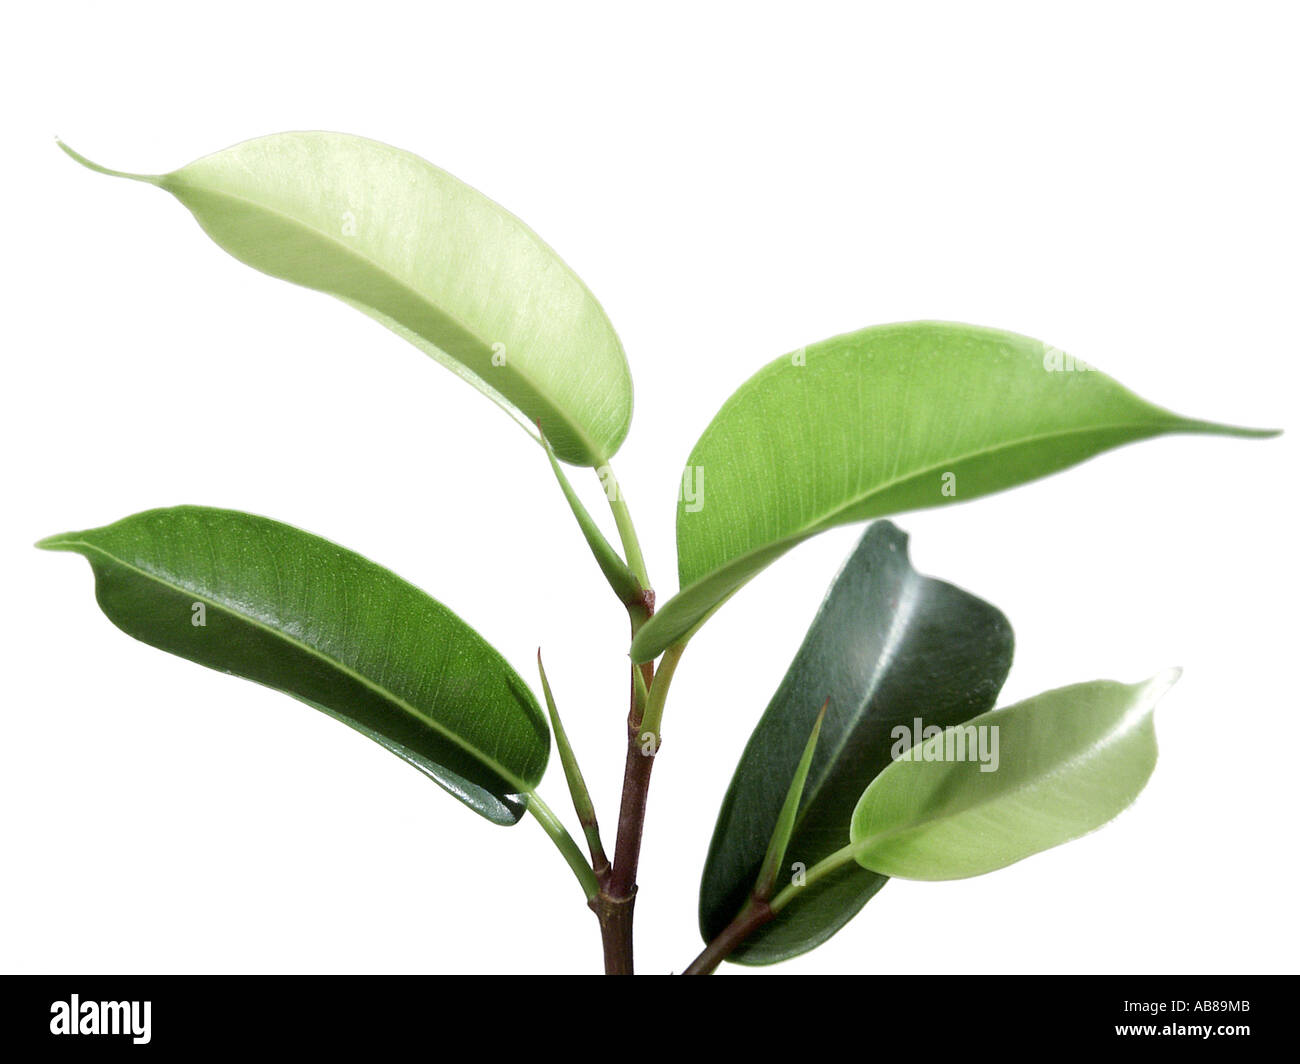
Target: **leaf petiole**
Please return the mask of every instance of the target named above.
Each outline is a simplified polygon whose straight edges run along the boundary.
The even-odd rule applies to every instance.
[[[539,441],[545,450],[553,472],[599,568],[612,589],[632,615],[640,606],[643,599],[643,586],[604,536],[566,477],[539,423],[538,427]]]
[[[845,865],[854,861],[856,845],[850,844],[819,862],[806,872],[800,885],[790,884],[769,902],[758,896],[757,890],[737,915],[683,971],[683,975],[708,975],[755,931],[771,921],[793,900],[797,893]]]
[[[611,508],[624,550],[628,566],[642,588],[648,590],[651,586],[646,566],[634,525],[619,482],[615,474],[612,464],[608,462],[595,469]]]
[[[568,831],[534,790],[526,795],[527,808],[542,826],[570,867],[582,888],[587,902],[591,903],[599,893],[599,886],[593,870]]]
[[[770,904],[773,914],[778,913],[793,901],[798,892],[814,884],[846,864],[853,862],[858,848],[856,844],[850,843],[809,868],[801,879],[801,883],[788,885],[773,898]]]
[[[660,741],[660,732],[666,699],[677,665],[686,646],[685,641],[670,646],[664,653],[655,672],[653,681],[649,690],[645,712],[641,720],[640,734],[642,741],[652,741],[653,748],[657,751]]]

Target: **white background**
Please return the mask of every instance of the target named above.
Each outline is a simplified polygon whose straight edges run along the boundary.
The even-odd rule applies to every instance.
[[[3,730],[0,756],[0,969],[27,971],[592,971],[599,936],[568,872],[535,824],[492,828],[374,745],[290,699],[132,643],[98,613],[84,561],[32,550],[33,540],[161,505],[195,502],[265,513],[347,544],[423,586],[475,624],[527,677],[539,642],[610,836],[622,767],[626,621],[602,582],[534,445],[487,401],[371,321],[329,298],[257,275],[213,247],[182,208],[155,189],[86,173],[56,150],[55,134],[110,167],[159,172],[251,136],[300,127],[352,131],[411,149],[467,180],[533,225],[592,286],[621,332],[637,383],[637,418],[617,463],[662,598],[674,590],[673,516],[678,474],[696,437],[731,390],[767,361],[802,344],[872,323],[936,317],[1009,328],[1060,346],[1179,413],[1294,431],[1272,442],[1176,437],[1125,449],[1043,482],[955,509],[903,516],[917,566],[989,598],[1011,617],[1019,645],[1003,702],[1083,679],[1137,680],[1175,663],[1187,672],[1157,713],[1162,762],[1137,805],[1099,833],[985,878],[944,884],[891,883],[847,930],[785,972],[1279,971],[1297,968],[1295,597],[1297,196],[1295,18],[1283,4],[642,6],[371,4],[51,5],[4,27],[4,313]],[[675,681],[650,805],[638,907],[638,963],[646,971],[680,970],[696,952],[695,891],[717,807],[739,753],[858,528],[809,542],[758,578],[694,640]],[[556,759],[542,793],[567,808]],[[601,502],[594,476],[578,476],[593,509]]]

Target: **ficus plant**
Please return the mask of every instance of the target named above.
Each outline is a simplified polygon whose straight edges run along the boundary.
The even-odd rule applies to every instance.
[[[1057,472],[1113,447],[1165,434],[1272,435],[1180,416],[1143,400],[1100,372],[1037,340],[984,327],[931,321],[872,326],[777,357],[740,386],[705,429],[686,463],[676,517],[678,592],[659,605],[612,460],[628,432],[634,403],[629,363],[610,321],[588,288],[534,232],[497,204],[415,155],[357,136],[299,131],[254,139],[159,176],[118,173],[63,149],[93,171],[150,183],[178,198],[220,248],[263,273],[334,295],[395,332],[507,410],[533,438],[630,624],[627,747],[615,834],[604,835],[538,652],[536,688],[450,608],[383,567],[323,538],[262,516],[192,505],[150,510],[103,527],[47,537],[39,547],[82,554],[91,564],[100,609],[127,634],[183,658],[275,688],[337,719],[388,749],[493,825],[510,826],[531,815],[555,844],[600,925],[606,973],[633,972],[633,917],[643,825],[674,672],[693,635],[754,576],[804,540],[835,526],[872,521],[832,584],[786,675],[756,723],[725,794],[701,877],[699,923],[705,948],[685,972],[710,973],[724,960],[763,965],[805,953],[838,932],[890,879],[945,880],[985,874],[1102,826],[1135,799],[1155,767],[1154,706],[1179,674],[1168,669],[1138,684],[1087,681],[996,709],[1012,656],[1012,627],[995,606],[912,568],[905,535],[885,517],[976,498]],[[539,795],[553,739],[584,845]],[[611,511],[617,548],[571,487],[565,466],[595,470]]]

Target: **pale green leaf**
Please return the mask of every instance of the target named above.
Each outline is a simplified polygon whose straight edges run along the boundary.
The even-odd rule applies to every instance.
[[[100,167],[63,145],[68,154],[96,171],[142,180],[169,191],[189,209],[209,236],[234,257],[268,274],[339,297],[389,327],[502,405],[530,432],[539,421],[560,460],[598,467],[611,457],[627,434],[632,412],[632,384],[625,355],[607,316],[585,285],[536,234],[506,210],[462,182],[411,153],[360,137],[328,132],[290,132],[250,140],[202,158],[174,172],[158,176],[127,174]]]
[[[1106,823],[1133,802],[1153,772],[1157,754],[1153,717],[1155,705],[1179,677],[1176,668],[1134,685],[1103,681],[1068,686],[977,717],[923,740],[886,767],[866,789],[853,814],[849,840],[857,863],[880,874],[916,880],[947,880],[984,874],[1083,835]]]

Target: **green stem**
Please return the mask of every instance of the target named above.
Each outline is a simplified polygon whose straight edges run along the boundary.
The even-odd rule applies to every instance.
[[[527,807],[544,829],[573,871],[583,890],[586,901],[590,903],[599,895],[599,887],[594,871],[567,830],[536,792],[531,792],[526,796]]]
[[[709,974],[756,930],[769,922],[794,899],[798,892],[805,889],[854,859],[855,846],[850,844],[819,862],[806,872],[802,884],[787,886],[769,902],[754,895],[725,929],[716,936],[682,973],[692,975]]]
[[[646,708],[640,724],[640,735],[643,739],[649,734],[653,740],[653,748],[657,750],[660,739],[660,732],[666,698],[678,663],[686,645],[683,641],[672,645],[664,653],[656,669],[653,681],[649,690]]]
[[[778,913],[790,903],[798,893],[834,872],[841,867],[855,860],[855,844],[849,844],[825,858],[806,871],[801,884],[790,884],[777,894],[771,903],[772,913]]]
[[[552,471],[588,545],[601,571],[615,593],[631,613],[640,612],[644,597],[644,588],[616,551],[605,538],[568,481],[538,423],[539,441],[546,452]]]
[[[628,566],[644,590],[652,587],[649,579],[643,555],[631,516],[612,465],[608,462],[596,471],[600,478],[614,518],[624,550]]]
[[[643,719],[648,700],[648,689],[646,685],[645,674],[643,667],[632,665],[633,699],[635,719],[639,722]]]

